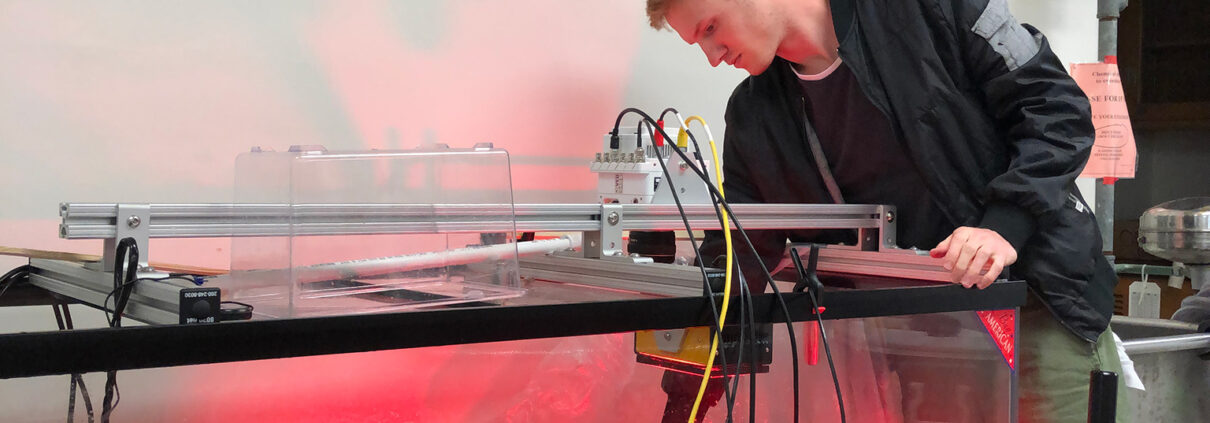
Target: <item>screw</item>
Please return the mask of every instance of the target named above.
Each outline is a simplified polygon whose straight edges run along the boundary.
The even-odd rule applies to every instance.
[[[611,226],[616,225],[617,225],[620,220],[620,215],[616,212],[610,212],[610,213],[607,217],[607,221]]]
[[[672,334],[669,332],[664,332],[663,335],[664,339],[670,341],[672,338]]]
[[[131,215],[128,219],[127,221],[128,227],[132,228],[136,228],[141,224],[141,220],[138,216],[134,215]]]
[[[895,218],[895,216],[894,212],[891,212],[887,211],[885,217],[887,222],[890,223],[894,222]]]
[[[688,169],[688,164],[685,162],[680,162],[679,166],[679,170],[684,171]]]

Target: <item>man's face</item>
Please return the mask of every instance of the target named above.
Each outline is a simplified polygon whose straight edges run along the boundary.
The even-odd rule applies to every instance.
[[[678,0],[671,5],[665,15],[668,23],[687,43],[699,45],[713,67],[725,63],[746,70],[753,75],[763,73],[773,61],[780,41],[775,34],[774,18],[760,8],[760,1],[746,0]]]

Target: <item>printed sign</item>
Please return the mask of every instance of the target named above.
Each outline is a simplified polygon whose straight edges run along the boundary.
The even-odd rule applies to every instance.
[[[1137,165],[1137,151],[1118,68],[1116,63],[1072,64],[1071,75],[1090,100],[1093,124],[1096,129],[1096,139],[1088,162],[1080,176],[1094,178],[1134,178]]]

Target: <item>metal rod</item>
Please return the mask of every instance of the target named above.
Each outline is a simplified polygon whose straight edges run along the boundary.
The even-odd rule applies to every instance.
[[[1185,273],[1177,269],[1172,266],[1154,265],[1127,264],[1115,263],[1114,266],[1115,273],[1119,274],[1134,274],[1141,275],[1145,273],[1150,276],[1185,276]]]
[[[1149,329],[1162,329],[1187,332],[1191,334],[1198,332],[1198,325],[1191,323],[1166,319],[1147,318],[1115,315],[1111,319],[1111,325],[1126,325],[1146,328]]]
[[[1122,342],[1127,354],[1133,355],[1177,351],[1194,350],[1206,349],[1210,348],[1210,333],[1202,333],[1198,334],[1170,336],[1140,339],[1133,340]]]
[[[1108,56],[1117,56],[1118,20],[1121,11],[1127,6],[1128,0],[1098,0],[1098,9],[1097,16],[1099,21],[1098,32],[1098,59],[1103,60]],[[1096,179],[1095,184],[1095,215],[1101,234],[1103,251],[1108,252],[1112,263],[1114,223],[1115,203],[1115,187],[1105,179]]]

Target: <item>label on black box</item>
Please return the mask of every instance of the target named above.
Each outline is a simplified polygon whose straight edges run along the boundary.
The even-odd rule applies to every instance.
[[[220,304],[220,297],[221,293],[218,288],[187,288],[180,291],[178,316],[179,315],[179,324],[209,323],[219,322]]]

